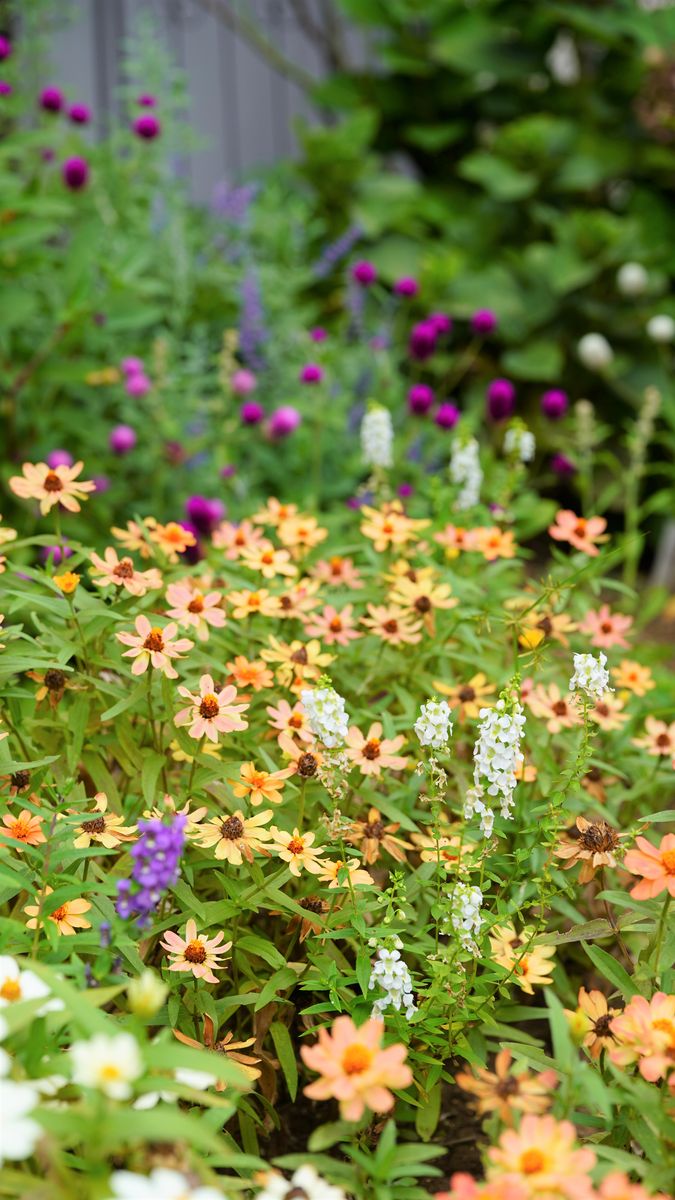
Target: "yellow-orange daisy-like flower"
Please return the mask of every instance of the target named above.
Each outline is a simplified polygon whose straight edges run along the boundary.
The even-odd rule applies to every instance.
[[[252,570],[258,571],[266,579],[272,579],[279,575],[289,577],[297,574],[297,567],[292,563],[289,550],[283,549],[277,549],[269,542],[261,542],[261,544],[246,548],[242,553],[241,560],[244,565]]]
[[[301,834],[297,828],[290,833],[272,826],[271,832],[273,840],[270,844],[270,849],[287,864],[292,875],[299,877],[303,869],[312,874],[320,874],[324,867],[320,850],[313,847],[316,835],[313,831]]]
[[[295,583],[287,590],[278,595],[278,617],[285,620],[294,619],[305,620],[307,615],[315,609],[319,602],[317,595],[320,585],[319,580],[304,578]]]
[[[144,596],[148,590],[162,588],[162,576],[157,568],[151,568],[145,571],[138,571],[130,557],[126,556],[120,559],[114,547],[107,547],[102,557],[95,553],[91,555],[92,568],[90,573],[96,585],[102,587],[113,586],[124,589],[132,595],[138,597]]]
[[[324,860],[321,865],[320,881],[328,883],[328,890],[333,890],[339,888],[349,888],[374,885],[374,881],[369,872],[359,866],[359,859],[351,859],[347,861],[340,859],[336,860]]]
[[[180,657],[195,646],[191,640],[185,638],[175,639],[178,628],[175,623],[169,623],[164,627],[152,626],[147,616],[141,614],[136,617],[135,624],[136,634],[126,630],[116,634],[117,639],[129,648],[122,657],[133,657],[132,674],[137,675],[143,674],[151,665],[153,669],[161,670],[169,678],[177,679],[178,675],[172,664],[172,660]]]
[[[248,1078],[255,1080],[260,1077],[261,1071],[255,1065],[261,1061],[257,1056],[242,1054],[242,1050],[254,1045],[257,1038],[253,1037],[243,1041],[234,1041],[234,1034],[230,1031],[216,1038],[213,1021],[208,1015],[204,1015],[203,1022],[203,1042],[199,1042],[176,1029],[172,1030],[174,1037],[182,1043],[192,1048],[212,1050],[223,1055],[239,1065]],[[225,1090],[227,1086],[224,1081],[218,1080],[215,1084],[215,1091],[220,1092]]]
[[[225,624],[226,618],[222,606],[222,594],[217,591],[203,592],[192,586],[191,581],[168,584],[167,593],[167,601],[171,607],[167,611],[167,615],[173,618],[181,628],[189,628],[194,630],[198,640],[205,643],[208,639],[211,628],[222,628]]]
[[[527,638],[529,634],[541,635],[534,644],[538,644],[547,638],[557,641],[566,648],[570,643],[567,635],[576,631],[579,626],[564,613],[557,613],[550,609],[533,608],[529,607],[520,619],[524,628],[519,639],[527,648],[533,648],[532,644],[527,646]],[[518,597],[513,607],[521,607],[523,603],[530,604],[526,596],[524,600]]]
[[[189,725],[188,735],[197,740],[205,737],[213,742],[217,742],[219,734],[245,730],[248,726],[248,721],[241,715],[249,709],[248,703],[236,704],[237,694],[236,688],[229,685],[217,691],[212,676],[205,674],[200,677],[199,693],[194,693],[184,686],[178,687],[179,694],[190,701],[189,705],[177,713],[174,719],[175,725],[179,727]]]
[[[273,815],[272,810],[265,810],[250,817],[246,817],[239,810],[232,814],[213,818],[207,822],[201,831],[199,843],[203,848],[215,848],[215,857],[219,860],[226,860],[231,864],[237,866],[242,864],[244,858],[250,863],[255,852],[269,854],[265,844],[269,842],[272,835],[269,829],[265,827]]]
[[[296,691],[300,690],[305,682],[319,678],[323,671],[333,660],[334,656],[322,651],[320,642],[315,638],[305,642],[295,640],[290,643],[284,643],[272,635],[269,639],[269,648],[261,650],[261,656],[264,661],[278,664],[276,671],[276,679],[283,686]]]
[[[52,576],[52,581],[64,595],[72,595],[77,588],[81,580],[81,576],[77,573],[69,571]]]
[[[7,813],[2,818],[4,829],[0,835],[0,844],[8,837],[24,845],[10,847],[22,854],[24,846],[37,846],[47,841],[46,837],[42,829],[44,818],[27,810],[21,810],[18,815]]]
[[[429,520],[414,520],[406,515],[400,502],[395,501],[385,505],[379,510],[365,505],[360,509],[364,519],[360,527],[363,534],[372,541],[376,551],[383,552],[393,546],[403,546],[415,537],[418,531],[428,526]]]
[[[126,528],[112,527],[111,532],[122,547],[128,551],[137,552],[141,558],[146,559],[153,556],[153,550],[149,542],[149,530],[155,522],[149,519],[140,524],[134,521],[128,521]]]
[[[230,780],[235,797],[239,799],[247,797],[252,806],[256,807],[264,801],[275,804],[282,803],[282,791],[288,778],[295,774],[295,767],[290,767],[274,772],[270,772],[257,768],[253,762],[246,762],[240,766],[240,780],[236,781]]]
[[[277,597],[270,594],[267,589],[260,589],[255,591],[246,590],[234,591],[228,594],[226,598],[232,607],[231,616],[237,620],[245,619],[257,613],[267,617],[275,617],[279,615],[279,602]]]
[[[393,1108],[394,1098],[389,1088],[408,1088],[413,1078],[411,1069],[405,1062],[407,1050],[403,1044],[394,1044],[383,1050],[384,1023],[380,1020],[371,1019],[358,1028],[348,1015],[336,1017],[330,1032],[326,1029],[319,1029],[318,1040],[314,1045],[301,1047],[301,1056],[306,1066],[318,1073],[320,1078],[303,1089],[309,1098],[319,1100],[338,1099],[341,1117],[345,1120],[355,1121],[360,1119],[367,1108],[375,1112],[385,1112]]]
[[[496,526],[490,527],[480,527],[474,531],[474,543],[473,548],[479,551],[487,561],[494,561],[499,558],[511,559],[515,557],[517,550],[517,546],[514,541],[514,536],[512,530],[503,530]]]
[[[441,832],[437,840],[432,834],[416,832],[411,834],[411,839],[420,852],[420,858],[422,862],[431,862],[439,864],[449,871],[456,871],[460,860],[466,856],[470,856],[475,849],[475,844],[459,834]]]
[[[383,769],[405,770],[410,758],[396,754],[405,743],[405,735],[398,735],[392,739],[382,738],[382,724],[374,721],[365,736],[356,726],[350,726],[346,739],[346,752],[351,761],[358,766],[363,775],[380,775]]]
[[[172,817],[179,814],[186,818],[184,829],[185,838],[189,841],[196,841],[201,833],[201,823],[209,811],[204,805],[192,811],[189,800],[179,809],[170,794],[165,794],[161,802],[150,809],[145,810],[142,815],[144,820],[162,820],[168,815]]]
[[[597,990],[587,991],[582,985],[578,994],[578,1007],[576,1011],[564,1010],[572,1029],[579,1030],[578,1039],[589,1051],[591,1058],[598,1059],[603,1051],[616,1044],[611,1028],[613,1018],[620,1015],[620,1010],[608,1006],[607,999],[603,993]]]
[[[417,619],[422,619],[429,633],[434,634],[434,613],[438,610],[448,610],[454,608],[460,601],[451,595],[451,588],[449,584],[432,582],[420,577],[414,572],[415,578],[404,576],[398,579],[391,590],[389,599],[392,604]]]
[[[491,707],[492,701],[488,698],[496,692],[496,687],[488,683],[484,673],[480,672],[474,675],[465,683],[450,685],[441,681],[434,681],[432,685],[435,691],[448,697],[450,705],[457,713],[458,718],[461,724],[467,719],[477,719],[482,708]]]
[[[313,548],[320,544],[328,536],[328,530],[320,525],[315,517],[298,514],[284,519],[279,522],[277,529],[277,535],[283,546],[302,552]]]
[[[32,929],[37,928],[39,922],[41,929],[47,919],[54,923],[60,935],[72,936],[80,929],[86,929],[91,928],[91,924],[83,915],[91,909],[91,905],[85,898],[77,898],[65,901],[52,910],[47,912],[49,905],[44,903],[45,899],[53,893],[53,888],[47,885],[42,893],[37,894],[36,903],[25,906],[23,910],[30,919],[26,923],[27,928]]]
[[[631,890],[631,896],[637,899],[652,899],[666,891],[670,897],[675,897],[675,834],[664,835],[658,848],[643,837],[637,837],[636,842],[638,849],[630,849],[624,858],[624,867],[633,874],[643,877]]]
[[[254,523],[263,525],[278,526],[281,522],[289,519],[297,515],[298,511],[297,505],[291,503],[287,504],[281,503],[276,497],[270,497],[264,507],[255,514],[251,518]]]
[[[185,939],[181,937],[173,931],[167,930],[160,944],[167,951],[170,961],[169,971],[191,972],[196,979],[202,979],[209,983],[217,983],[218,979],[213,970],[222,970],[224,965],[221,960],[231,948],[232,942],[223,942],[225,935],[222,930],[210,939],[203,935],[198,934],[195,920],[189,919],[185,929]]]
[[[626,692],[642,697],[655,686],[650,668],[642,665],[636,661],[624,659],[617,667],[610,669],[616,687]]]
[[[164,524],[157,522],[152,523],[146,522],[148,529],[148,536],[152,542],[160,548],[171,563],[178,563],[180,554],[196,544],[196,539],[193,533],[177,522],[171,522]]]
[[[552,1068],[535,1075],[526,1069],[519,1073],[511,1071],[512,1055],[506,1048],[496,1055],[493,1072],[483,1068],[477,1068],[475,1074],[460,1072],[455,1077],[456,1083],[463,1089],[476,1097],[476,1111],[482,1116],[495,1112],[504,1123],[512,1126],[515,1113],[543,1114],[550,1108],[552,1101],[552,1091],[557,1081],[557,1074]]]
[[[32,464],[24,462],[21,475],[10,478],[9,485],[14,494],[23,499],[38,500],[41,514],[46,515],[54,505],[60,504],[70,512],[80,512],[80,501],[87,500],[87,494],[95,490],[94,481],[83,481],[77,479],[83,468],[83,462],[79,461],[70,466],[60,465],[52,469],[45,463]]]
[[[595,1164],[596,1156],[591,1149],[577,1147],[575,1126],[569,1121],[558,1121],[550,1115],[525,1114],[517,1131],[509,1128],[503,1132],[497,1145],[488,1150],[488,1179],[505,1174],[516,1179],[525,1186],[527,1196],[550,1200],[554,1197],[564,1200],[592,1200],[593,1188],[589,1173]]]
[[[477,530],[469,529],[451,524],[448,524],[443,531],[434,534],[434,540],[445,548],[446,557],[453,560],[463,551],[476,550]]]
[[[74,847],[78,849],[88,848],[93,843],[97,843],[108,849],[112,849],[123,843],[133,839],[137,831],[136,826],[127,826],[123,824],[124,818],[108,810],[108,798],[104,792],[98,792],[94,798],[94,811],[86,816],[75,829]]]
[[[408,612],[395,605],[381,605],[367,604],[368,616],[361,618],[361,623],[384,642],[393,646],[404,644],[415,644],[421,641],[421,633],[422,623],[418,620],[413,620]]]
[[[534,986],[545,986],[553,983],[550,977],[555,965],[549,960],[555,956],[555,946],[538,945],[526,928],[519,937],[511,924],[505,926],[495,926],[490,938],[490,944],[494,960],[510,972],[511,978],[526,994],[534,994]]]
[[[256,692],[272,687],[274,681],[272,671],[266,666],[262,660],[249,660],[243,655],[239,655],[226,664],[229,672],[237,687],[242,689],[249,688]]]

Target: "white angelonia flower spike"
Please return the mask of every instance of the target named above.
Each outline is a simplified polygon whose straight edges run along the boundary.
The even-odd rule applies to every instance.
[[[421,706],[420,714],[415,722],[414,729],[421,744],[439,750],[446,748],[453,729],[451,718],[451,711],[446,701],[431,699]]]
[[[531,431],[519,424],[515,424],[506,429],[503,445],[505,454],[513,457],[523,463],[531,462],[535,456],[536,444],[535,437]]]
[[[366,412],[362,420],[360,433],[362,452],[366,465],[376,468],[389,469],[393,464],[393,430],[390,412],[383,405],[373,405]]]
[[[349,722],[344,699],[331,685],[312,689],[303,689],[301,693],[301,701],[313,733],[327,748],[332,749],[343,746],[347,737]]]
[[[483,478],[483,473],[479,458],[479,442],[474,438],[463,439],[455,438],[452,445],[450,465],[449,469],[451,478],[454,483],[462,486],[456,501],[456,509],[463,510],[471,508],[478,504],[480,499],[480,490]]]
[[[593,700],[600,698],[605,692],[615,690],[610,687],[610,677],[606,669],[607,657],[602,651],[597,657],[589,653],[585,654],[574,654],[574,672],[569,684],[569,690],[583,693]]]
[[[483,798],[491,796],[500,799],[500,815],[507,819],[511,817],[513,805],[513,795],[517,782],[515,771],[523,762],[520,744],[525,723],[522,706],[516,701],[509,711],[504,700],[500,699],[493,708],[480,710],[479,736],[474,748],[474,789],[466,801],[472,812],[480,811],[483,817],[482,824],[484,831],[487,825],[491,829],[491,823],[485,819],[484,810],[490,802]]]
[[[475,954],[480,951],[475,939],[479,934],[483,923],[483,919],[480,913],[484,898],[480,887],[471,885],[465,882],[460,881],[455,884],[452,895],[452,910],[450,918],[450,923],[460,942],[463,949]]]
[[[412,979],[408,967],[402,959],[399,949],[389,950],[380,947],[371,971],[369,989],[378,986],[385,992],[384,996],[374,1001],[371,1017],[381,1017],[389,1005],[399,1011],[403,1008],[408,1017],[418,1010],[414,1002]]]

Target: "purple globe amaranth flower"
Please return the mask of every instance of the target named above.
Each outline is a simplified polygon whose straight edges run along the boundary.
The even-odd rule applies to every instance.
[[[315,384],[319,383],[323,380],[324,374],[323,368],[319,365],[315,363],[307,363],[301,370],[299,378],[301,382],[308,384]]]
[[[121,368],[125,376],[136,374],[142,374],[144,371],[144,361],[137,357],[131,356],[123,359],[121,363]]]
[[[137,98],[137,102],[140,106],[145,107],[155,107],[157,102],[156,97],[150,94],[142,94]]]
[[[435,422],[440,428],[449,429],[454,428],[460,418],[461,414],[459,409],[454,403],[447,401],[443,401],[440,405],[434,417]]]
[[[562,453],[555,453],[551,458],[550,465],[553,472],[561,478],[572,477],[577,472],[577,467],[567,456]]]
[[[413,298],[419,293],[419,282],[414,278],[409,276],[405,276],[395,282],[393,290],[396,295],[406,298]]]
[[[434,403],[435,399],[433,389],[429,386],[422,383],[415,384],[409,389],[407,398],[410,411],[416,414],[421,415],[427,413]]]
[[[134,133],[143,140],[153,140],[159,136],[161,132],[161,124],[158,118],[152,113],[143,113],[134,119],[132,126]]]
[[[281,406],[272,413],[268,425],[268,430],[271,437],[275,439],[283,438],[290,435],[297,429],[301,422],[301,414],[293,406]]]
[[[52,147],[46,147],[41,150],[41,157],[42,161],[47,162],[52,162],[55,158],[55,153]]]
[[[101,494],[106,492],[110,489],[111,485],[109,477],[104,475],[98,475],[93,477],[93,481],[95,485],[95,492]]]
[[[3,80],[0,80],[0,96],[8,96],[12,94],[13,90],[10,84]]]
[[[186,817],[178,813],[168,825],[159,820],[138,821],[139,837],[129,851],[133,862],[131,878],[119,881],[115,908],[119,916],[125,920],[135,917],[140,928],[147,927],[153,914],[167,890],[177,882],[180,872],[180,862],[184,849]]]
[[[325,341],[328,337],[327,331],[322,327],[316,327],[309,331],[311,340],[318,343]]]
[[[119,424],[112,429],[109,439],[109,445],[111,450],[117,455],[122,456],[130,452],[135,447],[137,440],[137,436],[135,430],[130,426],[126,424]]]
[[[64,104],[64,98],[63,94],[59,88],[52,86],[48,86],[41,91],[39,99],[40,106],[45,112],[54,113],[60,112]]]
[[[435,326],[430,319],[413,325],[409,339],[409,354],[418,361],[424,361],[432,356],[437,346],[438,334]]]
[[[260,423],[263,419],[265,415],[265,411],[262,405],[253,399],[245,402],[241,405],[240,412],[240,416],[243,423],[249,425],[255,425]]]
[[[62,466],[71,467],[75,461],[72,455],[65,449],[59,448],[49,452],[45,459],[48,466],[52,469]]]
[[[89,166],[87,160],[80,156],[73,156],[64,162],[62,168],[62,174],[64,182],[70,190],[77,191],[85,187],[89,176]]]
[[[230,380],[230,386],[234,394],[239,395],[247,395],[254,391],[257,386],[257,378],[253,372],[245,368],[241,368],[234,372]]]
[[[189,521],[202,535],[210,535],[214,528],[225,516],[225,507],[222,501],[216,498],[210,498],[199,495],[193,495],[188,498],[185,505],[185,510]]]
[[[125,389],[128,395],[135,398],[140,398],[146,395],[150,390],[152,385],[148,377],[142,372],[136,372],[128,375],[125,382]]]
[[[397,494],[403,499],[407,498],[413,494],[414,490],[413,485],[409,483],[405,482],[399,485],[397,489]]]
[[[53,565],[58,565],[65,559],[71,557],[74,552],[65,540],[59,545],[43,546],[40,551],[40,557],[45,562],[52,560]]]
[[[220,469],[220,476],[224,479],[228,479],[233,477],[236,473],[236,467],[232,464],[227,464]]]
[[[553,420],[558,420],[564,416],[569,406],[569,400],[567,395],[563,390],[557,389],[551,389],[542,394],[540,401],[541,410],[545,416]]]
[[[71,105],[68,111],[68,117],[73,124],[85,125],[89,123],[91,119],[91,111],[89,107],[82,103],[76,103]]]
[[[444,336],[448,334],[452,331],[452,319],[446,314],[437,312],[429,315],[427,320],[434,328],[438,336]]]
[[[12,53],[12,48],[10,40],[4,36],[0,35],[0,61],[3,61],[10,57]]]
[[[487,407],[490,418],[495,421],[504,420],[513,414],[515,407],[516,390],[513,384],[507,379],[499,378],[492,381],[487,387]]]
[[[362,286],[366,287],[371,285],[377,281],[377,272],[375,267],[369,260],[359,260],[351,267],[351,275],[353,280]]]
[[[479,336],[487,336],[497,329],[498,322],[496,314],[491,309],[479,309],[473,315],[470,322],[473,332]]]

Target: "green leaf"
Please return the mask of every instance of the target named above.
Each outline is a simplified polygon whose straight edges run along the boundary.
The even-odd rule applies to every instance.
[[[415,1118],[415,1129],[423,1141],[429,1141],[435,1132],[439,1120],[442,1092],[442,1085],[439,1079],[430,1090],[421,1096],[421,1106],[417,1110]]]
[[[631,998],[639,992],[632,979],[614,957],[597,946],[585,943],[581,943],[587,955],[604,977],[614,984],[627,1000]]]
[[[276,1020],[269,1026],[276,1053],[279,1059],[291,1099],[295,1100],[298,1083],[298,1071],[293,1044],[287,1026]]]

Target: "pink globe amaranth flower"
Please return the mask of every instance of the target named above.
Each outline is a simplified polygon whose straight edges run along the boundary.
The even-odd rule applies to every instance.
[[[109,441],[110,449],[117,455],[122,456],[128,453],[135,447],[137,440],[137,436],[135,431],[131,426],[124,424],[120,424],[113,428],[110,434]]]
[[[263,420],[265,413],[263,406],[258,402],[254,400],[245,401],[241,406],[240,411],[241,419],[244,424],[253,425],[260,423]]]
[[[73,156],[64,162],[62,168],[62,174],[64,182],[70,190],[77,191],[85,187],[89,176],[89,166],[87,160],[80,156]]]
[[[0,80],[0,96],[7,96],[11,95],[13,90],[10,84],[5,81]]]
[[[507,379],[499,378],[492,381],[487,387],[487,407],[490,418],[495,421],[501,421],[512,415],[515,409],[515,402],[516,394],[514,385]]]
[[[310,331],[310,336],[311,340],[318,343],[326,340],[328,336],[327,331],[322,327],[316,327]]]
[[[88,124],[91,119],[91,111],[88,106],[82,103],[76,103],[71,105],[68,111],[68,116],[71,122],[82,125]]]
[[[50,468],[54,469],[59,466],[64,466],[68,467],[72,466],[75,460],[71,454],[66,449],[55,449],[46,456],[45,460]]]
[[[64,98],[63,94],[59,88],[52,86],[48,86],[41,91],[39,101],[40,107],[46,112],[53,113],[57,113],[62,110],[64,103]]]
[[[572,477],[577,472],[577,467],[567,456],[559,452],[551,456],[550,465],[552,471],[561,478]]]
[[[294,432],[301,423],[302,418],[298,410],[291,406],[281,406],[272,413],[269,422],[269,433],[272,438],[282,438],[288,436]]]
[[[479,309],[473,315],[470,322],[472,330],[477,336],[487,336],[497,329],[498,321],[496,315],[491,309]]]
[[[446,401],[439,406],[434,418],[436,424],[440,427],[446,429],[452,429],[456,425],[460,418],[460,410],[453,403]]]
[[[10,57],[12,52],[12,47],[10,41],[4,36],[0,36],[0,61],[3,61]]]
[[[236,468],[233,464],[228,464],[221,468],[220,472],[220,476],[224,479],[228,479],[234,477],[236,473]]]
[[[110,489],[111,485],[109,477],[104,475],[96,475],[93,480],[95,486],[94,489],[96,493],[105,493]]]
[[[123,359],[121,363],[122,372],[127,376],[137,374],[142,374],[144,371],[144,361],[137,357],[131,356]]]
[[[147,376],[142,372],[138,372],[133,374],[128,375],[125,384],[125,389],[128,395],[136,398],[140,398],[146,395],[151,389],[151,383]]]
[[[43,546],[40,551],[40,557],[45,562],[52,560],[53,565],[58,565],[65,559],[71,557],[74,552],[64,539],[61,545]]]
[[[452,319],[446,314],[437,312],[429,315],[427,320],[435,329],[438,336],[444,336],[448,334],[452,331]]]
[[[351,269],[351,275],[353,280],[362,286],[366,287],[372,285],[377,279],[377,272],[375,267],[369,260],[360,260],[353,265]]]
[[[209,535],[217,524],[225,518],[225,506],[222,501],[216,498],[210,498],[199,495],[193,495],[188,498],[185,505],[185,509],[188,519],[199,532],[204,535]]]
[[[308,384],[316,384],[321,382],[324,376],[324,372],[322,367],[315,363],[307,363],[301,370],[299,378],[301,382]]]
[[[393,290],[395,294],[407,298],[413,298],[419,293],[419,283],[413,277],[407,276],[395,281]]]
[[[436,349],[439,334],[431,319],[418,323],[412,328],[409,339],[409,354],[418,361],[424,361],[432,356]]]
[[[239,395],[248,395],[257,388],[257,378],[253,372],[245,368],[242,368],[234,372],[230,380],[230,386],[234,394]]]
[[[426,414],[433,405],[435,400],[433,389],[429,386],[422,383],[412,385],[408,392],[408,405],[411,412],[420,415]]]
[[[159,136],[161,132],[161,124],[158,118],[152,113],[143,113],[133,120],[132,127],[137,136],[144,140],[153,140]]]
[[[569,406],[569,400],[567,394],[563,391],[559,389],[551,389],[542,394],[540,401],[540,406],[542,413],[550,419],[555,420],[562,418],[565,414]]]
[[[154,107],[156,104],[156,99],[153,95],[149,94],[142,94],[137,98],[137,102],[140,106],[145,107]]]

